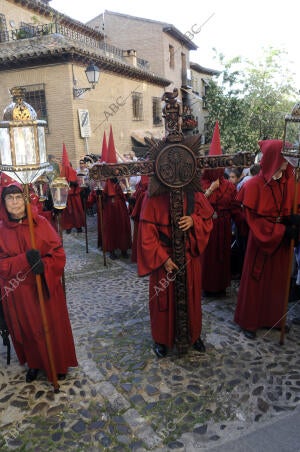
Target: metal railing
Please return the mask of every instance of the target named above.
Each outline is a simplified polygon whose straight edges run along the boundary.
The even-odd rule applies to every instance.
[[[124,62],[128,61],[123,57],[123,50],[112,45],[110,45],[101,40],[89,36],[58,23],[50,23],[48,24],[32,25],[24,24],[21,28],[8,31],[0,31],[0,43],[3,42],[13,41],[22,39],[40,37],[51,34],[60,34],[70,39],[77,41],[86,45],[86,46],[99,49],[103,51],[104,56]],[[144,70],[149,70],[150,68],[149,62],[141,58],[137,58],[137,68]]]

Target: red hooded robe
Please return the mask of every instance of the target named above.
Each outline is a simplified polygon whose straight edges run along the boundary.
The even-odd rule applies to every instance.
[[[236,188],[232,182],[224,178],[224,169],[207,170],[203,172],[201,179],[201,184],[204,191],[208,189],[213,181],[219,179],[219,187],[209,196],[208,200],[214,210],[213,221],[213,229],[210,235],[208,244],[203,255],[202,286],[203,290],[209,292],[220,292],[225,290],[230,285],[231,279],[231,270],[230,266],[231,256],[231,249],[232,227],[231,221],[234,216],[236,209],[235,199],[237,193]]]
[[[289,164],[281,178],[277,180],[271,179],[285,160],[281,153],[282,147],[282,140],[264,140],[259,143],[263,155],[260,163],[261,169],[260,173],[252,178],[243,186],[238,194],[238,198],[244,208],[246,220],[249,226],[249,235],[234,320],[239,325],[246,330],[254,331],[262,327],[280,327],[280,321],[283,315],[285,295],[288,275],[289,253],[289,242],[284,236],[286,227],[282,223],[283,217],[290,215],[292,211],[295,183],[292,168]]]
[[[131,261],[135,263],[137,262],[137,248],[138,230],[140,218],[140,214],[143,201],[145,194],[146,196],[148,185],[148,176],[143,175],[140,180],[136,186],[136,189],[133,198],[135,199],[135,203],[133,209],[131,213],[131,217],[134,223],[133,234],[132,244]]]
[[[42,369],[46,372],[48,380],[52,382],[52,375],[49,362],[37,290],[35,274],[31,270],[26,257],[26,251],[32,248],[29,229],[28,219],[26,218],[20,222],[10,222],[3,202],[1,202],[0,241],[0,276],[2,303],[7,324],[19,362],[23,364],[27,363],[29,368]],[[35,208],[33,208],[33,217],[36,248],[40,251],[44,267],[42,278],[44,290],[45,308],[54,355],[55,368],[58,374],[66,374],[69,367],[78,366],[65,296],[62,285],[61,279],[66,260],[60,237],[48,221],[42,216],[38,215]],[[15,181],[13,185],[18,185]]]
[[[118,181],[107,179],[103,193],[103,231],[105,250],[109,252],[112,252],[118,249],[124,252],[131,248],[132,239],[131,238],[131,230],[130,219],[125,197]],[[117,163],[116,153],[112,129],[111,127],[110,130],[107,158],[106,163]]]
[[[67,204],[66,208],[62,210],[61,221],[62,229],[66,230],[74,228],[80,228],[85,226],[85,216],[80,195],[81,190],[78,185],[77,178],[77,174],[75,170],[71,167],[68,156],[66,148],[64,143],[63,148],[62,165],[61,172],[61,176],[66,177],[67,181],[69,182],[70,186],[68,194]]]
[[[175,334],[174,285],[164,268],[164,264],[172,254],[172,249],[166,241],[160,239],[159,233],[163,233],[170,242],[171,238],[170,207],[169,193],[151,197],[145,196],[141,211],[138,238],[137,260],[139,277],[150,274],[149,289],[149,301],[151,328],[152,336],[155,342],[165,345],[170,348],[174,346]],[[201,265],[200,256],[207,244],[212,226],[212,218],[213,211],[203,193],[195,193],[194,208],[192,215],[194,226],[187,232],[186,249],[186,266],[187,276],[189,328],[190,341],[191,345],[200,337],[202,325],[201,294]],[[185,198],[184,211],[187,209]]]

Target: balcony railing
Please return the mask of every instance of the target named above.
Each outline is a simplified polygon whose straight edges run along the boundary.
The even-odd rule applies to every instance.
[[[42,24],[34,26],[26,24],[20,28],[9,31],[0,31],[0,43],[22,39],[40,37],[51,34],[60,34],[68,38],[82,43],[89,47],[100,49],[106,57],[119,60],[125,63],[127,62],[123,55],[123,50],[107,43],[85,35],[66,26],[56,23],[51,23],[47,24]],[[142,70],[150,70],[149,62],[141,58],[137,58],[137,67]]]

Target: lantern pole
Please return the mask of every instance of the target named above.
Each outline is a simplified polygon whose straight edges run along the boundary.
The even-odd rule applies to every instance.
[[[50,184],[50,191],[52,199],[53,205],[54,210],[55,208],[56,217],[57,229],[61,239],[63,245],[63,234],[61,220],[62,216],[61,215],[62,211],[66,208],[67,202],[68,197],[69,185],[65,177],[58,176]],[[65,278],[65,273],[63,269],[62,279],[62,283],[65,295],[66,295]]]
[[[100,222],[101,238],[102,245],[103,261],[104,266],[105,266],[107,265],[106,260],[106,252],[104,239],[103,222],[102,202],[102,191],[103,193],[102,187],[96,189],[96,193],[98,205],[98,209],[99,217],[98,221]]]
[[[48,322],[45,309],[45,305],[42,287],[41,275],[36,273],[36,280],[38,295],[40,306],[43,327],[45,336],[46,345],[48,353],[50,367],[52,375],[54,390],[55,394],[59,392],[59,387],[55,365],[53,355],[52,343],[50,338]],[[29,188],[28,184],[24,184],[24,188],[26,208],[30,234],[31,245],[33,249],[36,249],[36,244],[34,232],[34,228],[30,201]]]
[[[63,237],[61,221],[61,210],[56,210],[57,218],[57,227],[61,240],[63,246]],[[66,295],[65,277],[65,272],[63,268],[62,280],[62,284],[65,295]]]

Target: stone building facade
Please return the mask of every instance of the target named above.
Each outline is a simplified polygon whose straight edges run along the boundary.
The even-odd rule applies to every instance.
[[[120,154],[128,153],[132,149],[131,134],[137,130],[155,132],[157,136],[163,136],[164,130],[162,118],[154,115],[154,105],[160,105],[161,96],[170,83],[167,79],[149,71],[145,60],[130,61],[127,53],[117,48],[105,45],[102,34],[85,25],[59,13],[46,3],[33,0],[1,0],[0,11],[0,112],[11,102],[9,89],[15,86],[25,86],[29,96],[27,100],[37,111],[39,119],[46,119],[48,124],[46,136],[47,152],[60,157],[62,153],[62,143],[66,144],[71,162],[76,166],[80,157],[88,153],[100,154],[104,130],[107,134],[112,125],[116,147]],[[100,68],[100,80],[93,90],[88,91],[76,98],[72,89],[89,86],[83,70],[92,62]],[[80,114],[82,110],[88,112],[89,124],[89,133],[87,137],[81,137]]]

